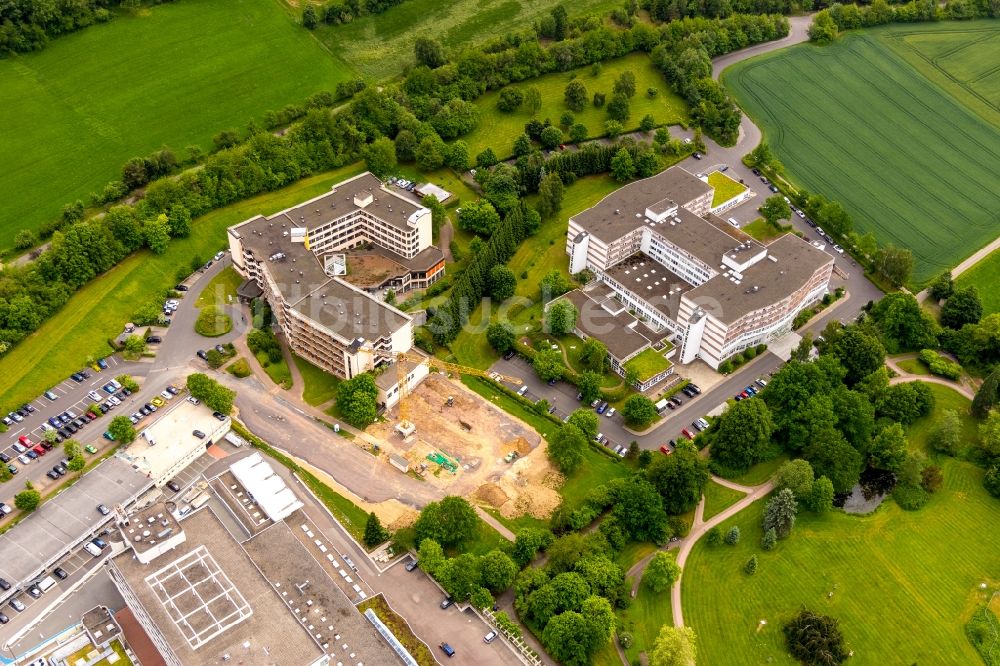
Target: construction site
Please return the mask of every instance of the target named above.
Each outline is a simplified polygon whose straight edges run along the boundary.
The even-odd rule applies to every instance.
[[[406,414],[415,431],[404,438],[391,415],[385,422],[371,426],[367,432],[384,442],[393,466],[445,490],[448,494],[461,495],[497,509],[507,517],[529,514],[541,518],[548,517],[561,500],[557,490],[563,481],[562,477],[549,463],[542,438],[528,425],[491,404],[459,382],[438,373],[432,373],[406,396]]]

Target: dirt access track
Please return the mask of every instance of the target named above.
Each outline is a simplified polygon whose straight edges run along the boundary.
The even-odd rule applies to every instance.
[[[542,438],[530,426],[504,412],[458,382],[433,372],[407,397],[409,417],[416,425],[416,433],[405,440],[394,430],[395,418],[373,425],[367,430],[370,434],[384,441],[388,451],[406,458],[413,469],[425,480],[453,495],[465,496],[501,510],[505,515],[516,516],[527,512],[540,517],[549,515],[559,503],[558,488],[563,478],[549,466]],[[519,455],[512,464],[503,460],[513,450]]]

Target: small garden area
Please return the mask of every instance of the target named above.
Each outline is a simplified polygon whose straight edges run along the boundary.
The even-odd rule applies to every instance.
[[[318,406],[328,402],[336,397],[337,389],[341,381],[339,378],[315,366],[301,357],[293,354],[293,360],[302,378],[304,384],[302,396],[307,403],[313,406]]]
[[[791,227],[783,227],[769,221],[762,217],[756,219],[742,227],[742,230],[753,238],[766,245],[791,230]]]
[[[258,362],[272,381],[286,390],[290,389],[293,384],[291,373],[286,362],[279,342],[271,328],[255,328],[247,335],[247,344]]]
[[[720,171],[715,171],[707,175],[708,180],[708,184],[714,188],[712,207],[714,208],[723,204],[746,191],[748,188],[744,185],[731,178]]]
[[[221,271],[208,282],[200,293],[195,303],[195,307],[200,309],[210,306],[223,306],[236,302],[238,286],[244,281],[235,270],[230,266]]]
[[[364,601],[357,606],[358,610],[363,614],[366,610],[371,609],[401,643],[420,666],[436,666],[437,662],[434,658],[429,647],[415,636],[404,619],[392,610],[381,594]]]
[[[650,348],[648,348],[624,364],[625,369],[627,373],[633,373],[639,382],[643,382],[667,370],[673,366],[672,362],[664,357],[662,353]]]

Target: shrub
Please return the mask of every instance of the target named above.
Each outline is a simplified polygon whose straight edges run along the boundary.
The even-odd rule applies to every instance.
[[[721,544],[723,540],[721,531],[719,527],[715,526],[708,530],[706,537],[708,546],[716,546]]]
[[[252,371],[247,360],[243,358],[240,358],[228,366],[227,371],[228,372],[238,378],[244,378],[250,375]]]
[[[958,380],[962,373],[962,369],[960,365],[941,356],[934,349],[922,349],[918,357],[928,368],[932,374],[954,380]]]
[[[729,545],[734,545],[738,544],[741,536],[741,532],[739,526],[734,526],[728,530],[725,537],[725,543]]]
[[[893,498],[902,509],[911,511],[918,510],[924,506],[929,499],[929,493],[919,485],[905,482],[899,482],[894,488],[892,494]]]
[[[232,322],[229,316],[219,311],[217,307],[212,306],[202,308],[195,324],[195,331],[200,335],[207,337],[217,337],[228,333],[232,328]]]

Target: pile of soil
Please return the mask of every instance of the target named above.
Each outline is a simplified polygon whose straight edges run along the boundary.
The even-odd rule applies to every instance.
[[[564,481],[564,477],[550,465],[543,446],[539,448],[531,454],[517,460],[493,483],[484,484],[476,492],[476,497],[498,508],[504,517],[511,518],[527,515],[541,519],[548,519],[561,502],[561,497],[558,491]]]

